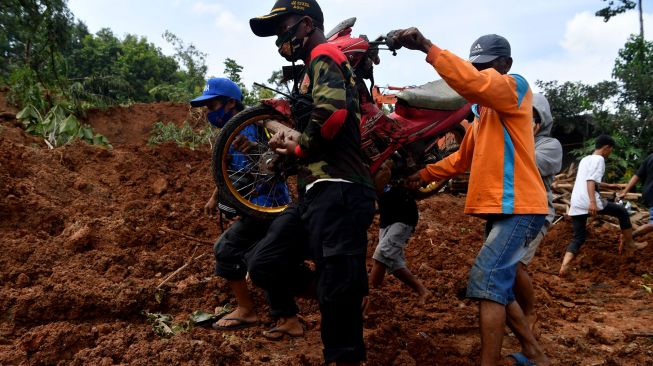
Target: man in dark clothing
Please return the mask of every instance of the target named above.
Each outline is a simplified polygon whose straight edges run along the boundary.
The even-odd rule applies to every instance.
[[[301,165],[298,181],[299,190],[304,192],[299,201],[284,211],[272,224],[267,236],[257,244],[249,262],[249,271],[253,282],[267,291],[272,315],[280,319],[277,326],[264,334],[267,338],[278,339],[285,335],[298,336],[304,333],[297,317],[298,309],[293,297],[306,290],[314,279],[322,317],[321,334],[324,347],[324,357],[327,364],[357,365],[366,358],[363,331],[361,303],[368,290],[366,267],[367,230],[373,220],[375,194],[360,146],[360,109],[352,70],[345,55],[334,46],[327,43],[323,29],[323,16],[319,6],[314,0],[293,1],[279,0],[275,4],[270,14],[250,20],[250,26],[256,35],[263,37],[276,35],[280,54],[289,61],[303,60],[306,66],[297,91],[306,100],[311,100],[314,106],[305,118],[296,113],[298,132],[277,133],[270,142],[270,147],[283,154],[296,157]],[[316,273],[311,273],[303,263],[307,257],[316,263]]]
[[[637,238],[653,231],[653,153],[644,160],[636,174],[632,177],[627,186],[619,196],[621,198],[625,197],[628,192],[633,189],[638,182],[643,182],[642,193],[642,198],[646,206],[649,210],[649,219],[648,223],[640,227],[632,233],[633,238]]]

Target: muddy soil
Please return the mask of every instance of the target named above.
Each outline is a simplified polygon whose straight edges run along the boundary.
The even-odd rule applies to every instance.
[[[187,111],[184,106],[148,105],[138,121],[128,118],[137,114],[125,109],[88,115],[92,126],[112,139],[113,151],[78,143],[51,151],[11,123],[0,124],[0,365],[321,365],[318,304],[309,300],[300,301],[302,319],[307,330],[305,338],[272,342],[262,337],[261,332],[271,324],[262,292],[255,290],[255,298],[263,325],[236,332],[219,332],[197,327],[166,340],[156,336],[142,312],[146,311],[170,314],[181,324],[194,310],[210,311],[233,300],[224,281],[213,276],[212,246],[161,230],[167,228],[210,243],[221,233],[217,220],[204,215],[201,210],[213,188],[209,172],[209,148],[193,151],[170,145],[150,147],[143,144],[153,121],[182,121]],[[563,221],[554,226],[529,269],[533,276],[538,304],[540,342],[557,365],[653,365],[653,330],[653,296],[642,288],[643,274],[653,274],[653,235],[647,238],[652,245],[642,251],[617,254],[618,230],[612,227],[592,227],[591,235],[566,280],[556,275],[565,246],[571,238],[571,222]],[[424,308],[414,307],[415,295],[390,276],[381,290],[371,290],[369,317],[364,327],[370,365],[478,365],[480,345],[476,303],[463,297],[468,270],[482,242],[483,220],[463,215],[464,196],[442,195],[420,202],[421,220],[406,252],[409,267],[435,295]],[[208,254],[188,267],[164,287],[166,291],[160,304],[155,298],[155,288],[169,274],[184,265],[191,255]],[[510,335],[505,338],[504,353],[519,351],[518,342]],[[371,257],[378,229],[376,222],[369,232]]]
[[[172,103],[158,103],[148,104],[138,103],[126,108],[120,107],[113,107],[106,109],[95,109],[87,111],[84,121],[93,127],[96,132],[102,134],[107,137],[112,144],[144,144],[146,143],[153,125],[157,122],[168,123],[173,123],[180,126],[186,120],[194,120],[190,114],[190,108],[188,105]]]

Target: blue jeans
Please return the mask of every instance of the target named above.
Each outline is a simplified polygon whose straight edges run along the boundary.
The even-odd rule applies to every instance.
[[[513,291],[516,274],[517,264],[527,252],[529,243],[537,236],[545,222],[545,215],[489,215],[486,225],[486,239],[470,271],[466,297],[493,301],[506,306],[516,300]]]

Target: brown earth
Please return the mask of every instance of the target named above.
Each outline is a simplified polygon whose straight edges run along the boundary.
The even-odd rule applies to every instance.
[[[190,108],[188,105],[172,103],[162,103],[148,104],[138,103],[127,108],[119,107],[112,107],[105,110],[101,109],[95,109],[87,111],[84,121],[92,126],[96,132],[106,136],[112,144],[145,144],[154,123],[159,122],[167,123],[171,122],[180,125],[189,118]]]
[[[40,140],[27,136],[12,123],[0,123],[0,270],[0,365],[106,365],[123,364],[146,365],[321,365],[319,314],[315,301],[300,301],[307,337],[279,342],[267,341],[260,333],[271,323],[261,291],[254,295],[265,325],[236,332],[218,332],[198,327],[164,340],[154,334],[142,311],[172,314],[181,323],[196,309],[210,310],[233,300],[224,281],[213,276],[212,247],[161,231],[162,226],[211,242],[220,234],[216,218],[208,218],[200,212],[213,187],[209,172],[209,149],[193,151],[170,145],[148,147],[142,144],[153,121],[181,121],[188,111],[182,106],[159,104],[89,114],[89,120],[96,130],[109,136],[114,147],[111,151],[79,143],[49,151]],[[653,365],[653,337],[634,334],[653,331],[653,296],[642,289],[642,274],[653,274],[653,245],[637,253],[616,254],[618,230],[611,227],[594,228],[568,279],[556,277],[562,253],[571,236],[571,223],[563,221],[554,226],[529,270],[534,276],[542,344],[556,365]],[[388,278],[385,288],[371,292],[370,314],[364,329],[370,365],[473,365],[479,362],[478,316],[475,303],[464,298],[466,275],[482,240],[483,221],[463,215],[464,197],[443,195],[420,202],[421,221],[406,253],[410,268],[436,295],[423,310],[414,307],[415,295],[393,278]],[[155,287],[169,274],[182,266],[193,253],[208,255],[188,267],[168,285],[161,305],[155,299]],[[519,350],[514,336],[507,336],[504,345],[505,354]],[[377,223],[370,230],[370,256],[377,238]]]

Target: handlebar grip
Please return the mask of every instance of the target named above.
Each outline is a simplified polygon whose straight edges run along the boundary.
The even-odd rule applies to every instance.
[[[397,31],[391,31],[386,35],[385,39],[385,43],[391,51],[392,50],[398,50],[402,48],[402,46],[396,42],[394,40],[394,36],[396,32]]]

